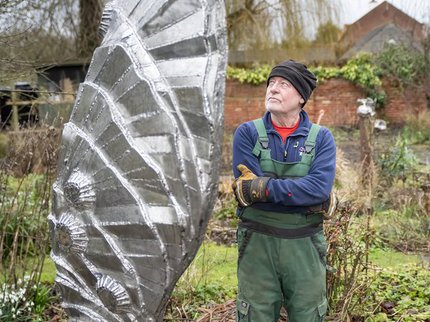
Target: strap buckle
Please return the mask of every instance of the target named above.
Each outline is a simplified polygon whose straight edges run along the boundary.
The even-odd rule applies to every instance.
[[[305,152],[308,154],[310,154],[315,147],[315,145],[316,144],[312,143],[305,142]]]
[[[260,138],[260,142],[263,149],[268,149],[269,145],[269,141],[267,137],[265,138]]]

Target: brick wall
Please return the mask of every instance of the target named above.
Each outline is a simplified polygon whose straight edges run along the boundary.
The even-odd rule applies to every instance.
[[[261,117],[265,113],[264,99],[266,88],[265,84],[257,86],[246,84],[242,84],[237,81],[227,80],[226,85],[224,107],[224,126],[226,134],[231,134],[238,125],[246,121]]]
[[[394,83],[386,81],[384,84],[384,89],[387,96],[387,101],[384,108],[381,112],[379,116],[393,123],[404,123],[407,117],[411,116],[415,116],[427,110],[428,103],[426,96],[424,86],[411,86],[403,89]]]
[[[320,111],[324,109],[324,114],[320,123],[326,126],[357,126],[358,118],[356,114],[357,103],[357,99],[366,97],[363,89],[352,83],[342,79],[331,79],[319,85],[313,93],[305,108],[310,117],[311,121],[316,122],[318,118]],[[264,103],[264,97],[266,88],[265,84],[257,86],[242,84],[234,80],[227,80],[226,86],[225,105],[225,116],[224,121],[226,134],[231,134],[240,123],[260,117],[264,114],[265,110]],[[387,101],[383,110],[378,113],[378,117],[382,118],[392,123],[403,123],[408,114],[416,115],[427,108],[427,101],[423,87],[410,87],[403,90],[393,83],[384,80],[383,87],[387,95]]]
[[[366,97],[364,90],[350,82],[340,79],[331,79],[317,86],[310,99],[305,106],[305,110],[309,114],[311,121],[316,122],[321,111],[324,111],[320,124],[328,126],[353,125],[358,124],[358,117],[356,113],[357,103],[357,99]]]

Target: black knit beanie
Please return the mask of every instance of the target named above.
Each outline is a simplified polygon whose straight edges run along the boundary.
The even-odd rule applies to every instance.
[[[300,94],[303,98],[305,102],[303,105],[305,105],[316,85],[316,78],[314,74],[308,70],[306,65],[292,60],[288,60],[277,65],[272,69],[268,77],[267,82],[267,87],[271,77],[278,76],[284,78],[290,82]]]

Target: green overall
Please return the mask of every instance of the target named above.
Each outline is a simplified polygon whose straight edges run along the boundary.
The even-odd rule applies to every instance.
[[[322,226],[323,216],[319,213],[284,213],[264,211],[249,207],[245,207],[240,215],[241,219],[237,233],[237,239],[239,251],[238,262],[238,278],[237,321],[242,322],[278,322],[282,305],[286,308],[290,322],[308,322],[323,321],[327,309],[326,292],[326,266],[325,261],[327,244],[323,235]],[[260,165],[265,175],[277,178],[293,178],[303,177],[308,173],[314,157],[315,140],[320,127],[316,125],[312,125],[305,144],[305,151],[300,162],[288,163],[272,160],[268,146],[268,138],[262,119],[254,120],[259,136],[253,152],[260,160]]]

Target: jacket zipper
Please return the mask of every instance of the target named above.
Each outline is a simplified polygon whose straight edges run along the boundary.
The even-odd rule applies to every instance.
[[[289,136],[288,138],[287,136],[286,141],[284,148],[284,162],[286,162],[287,155],[287,151],[290,139],[289,141]]]

